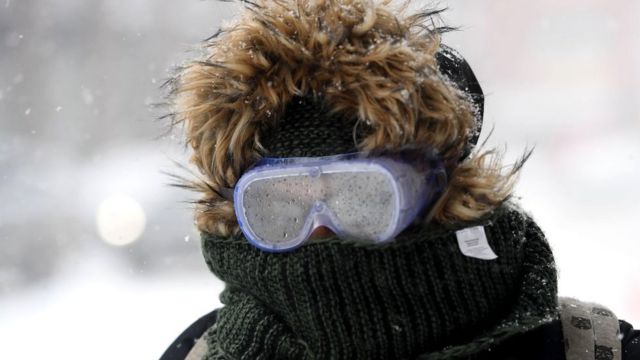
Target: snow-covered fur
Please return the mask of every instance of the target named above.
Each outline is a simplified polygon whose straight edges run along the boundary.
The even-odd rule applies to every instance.
[[[435,56],[440,47],[440,29],[435,25],[437,10],[407,15],[408,2],[396,6],[387,1],[361,0],[243,0],[244,10],[238,21],[226,26],[203,44],[205,56],[184,66],[173,80],[174,124],[185,123],[188,142],[194,150],[191,160],[206,178],[186,184],[203,193],[196,216],[198,229],[217,235],[228,235],[238,231],[233,204],[219,195],[219,188],[233,186],[244,171],[268,151],[261,146],[261,137],[267,129],[277,124],[289,101],[296,96],[313,96],[323,101],[331,110],[357,120],[357,125],[368,128],[367,134],[357,146],[362,151],[421,143],[431,144],[440,152],[452,173],[447,190],[428,217],[446,223],[476,219],[502,203],[510,194],[520,163],[507,174],[501,172],[500,158],[492,151],[473,154],[462,162],[458,162],[474,126],[474,107],[466,94],[458,89],[439,72]]]

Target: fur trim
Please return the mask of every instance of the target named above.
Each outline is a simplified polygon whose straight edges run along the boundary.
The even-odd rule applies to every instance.
[[[454,173],[449,188],[430,218],[448,222],[478,217],[503,202],[510,191],[510,178],[502,177],[498,167],[487,167],[483,156],[470,159],[458,166],[458,161],[474,125],[474,109],[470,100],[438,71],[435,55],[439,48],[441,28],[433,27],[436,11],[404,16],[408,2],[401,8],[390,7],[389,1],[359,0],[257,0],[253,2],[243,1],[245,10],[237,22],[221,30],[204,44],[205,57],[190,63],[178,73],[173,83],[176,109],[174,123],[185,123],[188,142],[194,151],[191,161],[207,179],[189,182],[189,186],[203,193],[204,197],[198,202],[196,219],[199,230],[226,236],[238,230],[232,203],[219,196],[220,187],[232,187],[244,171],[265,153],[259,139],[266,129],[276,124],[287,104],[294,96],[312,95],[323,100],[331,110],[359,120],[357,126],[367,126],[370,130],[357,146],[364,151],[416,143],[428,143],[437,148]]]

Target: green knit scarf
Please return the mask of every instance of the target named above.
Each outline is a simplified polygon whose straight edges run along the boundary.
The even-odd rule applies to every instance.
[[[552,321],[557,317],[557,291],[556,272],[552,254],[543,234],[531,219],[511,205],[505,205],[486,218],[466,226],[484,225],[488,241],[498,258],[494,260],[481,260],[463,255],[458,247],[455,230],[436,225],[419,225],[405,230],[391,245],[367,246],[344,242],[336,238],[306,245],[291,253],[273,254],[257,250],[242,237],[220,238],[203,233],[203,251],[210,270],[227,284],[220,298],[225,306],[220,310],[217,324],[206,333],[209,350],[207,359],[445,359],[473,357],[488,350],[505,339]]]

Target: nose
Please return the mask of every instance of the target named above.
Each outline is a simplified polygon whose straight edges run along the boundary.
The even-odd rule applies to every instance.
[[[310,236],[310,238],[324,238],[329,237],[335,235],[333,231],[328,228],[324,226],[317,227],[319,228],[314,229]]]

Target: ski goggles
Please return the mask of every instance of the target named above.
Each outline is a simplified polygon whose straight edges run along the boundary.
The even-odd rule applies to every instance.
[[[293,250],[306,242],[314,229],[323,226],[328,228],[341,238],[371,243],[383,243],[391,240],[414,221],[435,199],[445,187],[447,178],[443,163],[432,150],[412,149],[400,151],[373,154],[356,153],[332,156],[304,158],[264,158],[240,178],[233,192],[234,208],[240,228],[250,243],[262,250],[270,252],[283,252]]]

